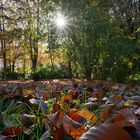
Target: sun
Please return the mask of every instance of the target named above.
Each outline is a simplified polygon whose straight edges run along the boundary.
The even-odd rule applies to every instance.
[[[66,16],[64,12],[57,11],[52,14],[53,15],[52,18],[52,24],[57,34],[61,36],[61,35],[65,35],[69,33],[70,31],[71,24],[70,19],[68,15]]]
[[[64,28],[66,25],[66,20],[64,16],[59,12],[58,11],[55,21],[56,26],[60,28]]]
[[[56,25],[61,28],[65,26],[66,24],[65,18],[60,16],[60,18],[59,16],[56,20]]]

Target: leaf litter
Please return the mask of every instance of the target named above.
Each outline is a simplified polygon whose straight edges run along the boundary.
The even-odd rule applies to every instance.
[[[44,140],[79,140],[77,139],[84,140],[124,140],[140,140],[140,89],[139,85],[133,86],[116,83],[111,83],[103,81],[97,81],[89,82],[77,80],[67,80],[55,80],[35,82],[31,81],[23,82],[15,81],[17,82],[1,82],[0,87],[0,140],[7,140],[11,139],[24,140],[33,140],[37,139]]]

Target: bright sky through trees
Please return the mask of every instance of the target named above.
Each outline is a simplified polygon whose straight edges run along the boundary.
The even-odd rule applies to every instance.
[[[66,21],[64,17],[59,13],[58,12],[56,19],[55,23],[56,21],[56,26],[61,27],[59,28],[63,28],[66,24]]]

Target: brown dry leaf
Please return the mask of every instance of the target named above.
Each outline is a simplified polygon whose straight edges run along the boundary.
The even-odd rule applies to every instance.
[[[67,116],[65,116],[63,122],[63,126],[65,130],[65,131],[67,134],[68,135],[73,138],[73,139],[78,140],[81,135],[86,132],[86,131],[83,125],[79,123],[74,121]]]
[[[137,118],[134,114],[135,110],[133,108],[131,109],[125,108],[127,109],[121,109],[120,111],[121,115],[122,113],[124,117],[130,122],[135,123],[137,120]]]
[[[92,113],[86,109],[83,109],[79,111],[78,110],[77,114],[82,117],[86,119],[88,121],[94,122],[94,124],[97,120],[97,119],[94,113]]]
[[[21,121],[24,127],[28,128],[36,122],[34,121],[36,117],[35,115],[31,115],[23,114],[21,117]]]
[[[61,140],[59,139],[64,140],[65,138],[65,132],[63,126],[63,124],[64,112],[62,112],[61,110],[52,115],[49,115],[48,118],[49,122],[51,126],[51,131],[53,138],[53,140]]]
[[[14,126],[12,127],[6,128],[2,131],[2,135],[7,136],[12,136],[10,137],[15,136],[16,136],[23,132],[23,129],[22,128],[18,128]]]
[[[53,140],[62,140],[66,138],[66,136],[69,136],[73,138],[78,139],[85,131],[86,133],[84,126],[79,123],[74,121],[68,117],[68,116],[63,113],[65,112],[59,111],[52,116],[48,118],[50,121],[51,126],[52,130],[51,129],[53,136]]]
[[[137,122],[135,125],[139,139],[140,139],[140,122]]]
[[[79,94],[77,90],[73,90],[71,94],[73,98],[74,99],[78,98]]]
[[[108,103],[112,104],[110,103],[114,104],[118,104],[116,105],[123,103],[124,101],[123,102],[122,96],[118,95],[113,95],[115,96],[111,96],[108,101]]]
[[[109,104],[111,105],[106,106],[101,113],[100,117],[103,119],[108,119],[110,116],[112,110],[114,109],[115,105],[113,104]]]
[[[107,124],[102,124],[94,128],[92,128],[87,132],[82,135],[79,140],[132,140],[132,139],[127,132],[120,127],[120,126],[115,123],[105,123]]]
[[[64,116],[65,115],[63,111],[62,112],[61,110],[57,112],[55,117],[54,120],[53,125],[55,125],[55,127],[62,128],[60,126],[62,125]]]
[[[25,89],[24,87],[23,92],[24,97],[29,96],[27,95],[32,95],[33,97],[34,93],[34,90],[29,89]]]
[[[109,118],[111,113],[111,109],[109,108],[107,108],[102,111],[104,112],[101,112],[101,118],[105,119]]]
[[[60,105],[56,103],[54,103],[52,107],[53,109],[53,111],[54,113],[60,110]]]
[[[89,97],[93,97],[96,98],[101,99],[105,97],[105,93],[101,91],[99,92],[94,92],[89,94]]]
[[[126,120],[118,122],[116,122],[116,123],[123,128],[126,127],[135,127],[134,124],[133,124],[130,122]]]
[[[51,140],[65,140],[66,134],[64,130],[63,125],[61,123],[60,127],[53,127],[51,133],[52,131],[53,139]]]

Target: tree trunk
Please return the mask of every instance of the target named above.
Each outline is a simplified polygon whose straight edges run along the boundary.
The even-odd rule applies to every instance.
[[[1,40],[2,45],[2,49],[3,59],[3,65],[4,67],[3,72],[4,76],[3,74],[4,78],[3,76],[4,80],[7,80],[7,63],[6,54],[5,47],[6,49],[5,40]],[[3,42],[3,43],[2,44],[2,42]]]
[[[7,74],[6,73],[7,69],[7,65],[6,52],[6,46],[5,39],[3,38],[0,39],[1,45],[2,54],[3,62],[3,77],[5,81],[7,78]],[[4,19],[2,17],[2,20],[0,20],[0,31],[3,32],[5,31]],[[1,11],[3,16],[3,9]]]
[[[140,0],[139,1],[139,13],[140,11]]]
[[[32,35],[31,33],[29,38],[30,42],[30,54],[32,66],[31,68],[34,73],[35,71],[37,66],[38,54],[38,42],[36,45],[35,37],[33,41],[32,36]]]
[[[72,77],[72,69],[71,62],[72,61],[68,60],[68,63],[69,75],[70,80]]]
[[[16,71],[15,70],[15,62],[13,62],[12,65],[12,72]]]
[[[23,77],[25,80],[25,73],[26,65],[26,61],[24,57],[23,60]]]

